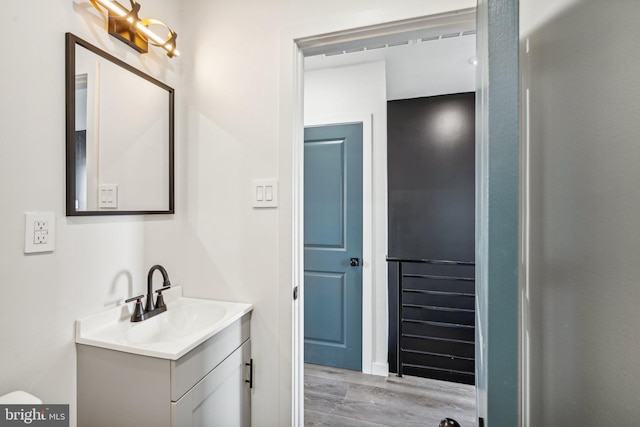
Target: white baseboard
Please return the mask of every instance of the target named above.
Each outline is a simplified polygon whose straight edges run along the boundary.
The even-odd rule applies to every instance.
[[[388,368],[388,364],[386,363],[372,363],[371,368],[372,366],[372,370],[371,375],[383,376],[387,377],[389,372]]]

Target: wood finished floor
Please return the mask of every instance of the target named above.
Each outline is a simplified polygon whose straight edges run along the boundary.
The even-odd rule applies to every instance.
[[[388,377],[372,376],[359,372],[309,364],[305,364],[305,426],[360,427],[378,427],[382,426],[395,427],[438,427],[440,420],[447,417],[456,419],[462,427],[475,427],[475,390],[473,386],[407,376],[399,378],[392,374]]]

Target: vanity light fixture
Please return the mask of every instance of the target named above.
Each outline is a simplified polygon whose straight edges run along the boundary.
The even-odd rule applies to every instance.
[[[169,57],[179,56],[176,43],[177,34],[163,22],[155,19],[140,19],[138,15],[141,5],[134,0],[130,0],[131,10],[127,10],[124,6],[113,0],[89,0],[95,8],[108,17],[108,30],[109,34],[124,42],[139,52],[144,53],[148,53],[148,43],[165,49]],[[169,31],[165,39],[164,39],[149,29],[149,25],[158,25],[163,26]]]

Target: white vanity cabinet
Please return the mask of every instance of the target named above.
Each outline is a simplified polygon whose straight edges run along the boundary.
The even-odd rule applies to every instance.
[[[248,383],[246,366],[250,359],[250,341],[248,341],[235,351],[216,368],[176,402],[171,402],[172,426],[241,426],[250,427],[250,408],[248,404],[250,400],[250,389]]]
[[[216,334],[176,360],[148,356],[89,345],[77,344],[77,410],[79,427],[123,426],[184,427],[190,426],[215,427],[247,427],[251,426],[250,409],[252,370],[249,312]]]

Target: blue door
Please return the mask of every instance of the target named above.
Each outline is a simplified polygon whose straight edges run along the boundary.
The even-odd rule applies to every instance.
[[[352,124],[309,127],[305,129],[304,154],[304,343],[305,362],[357,370],[362,370],[362,149],[362,123]]]

